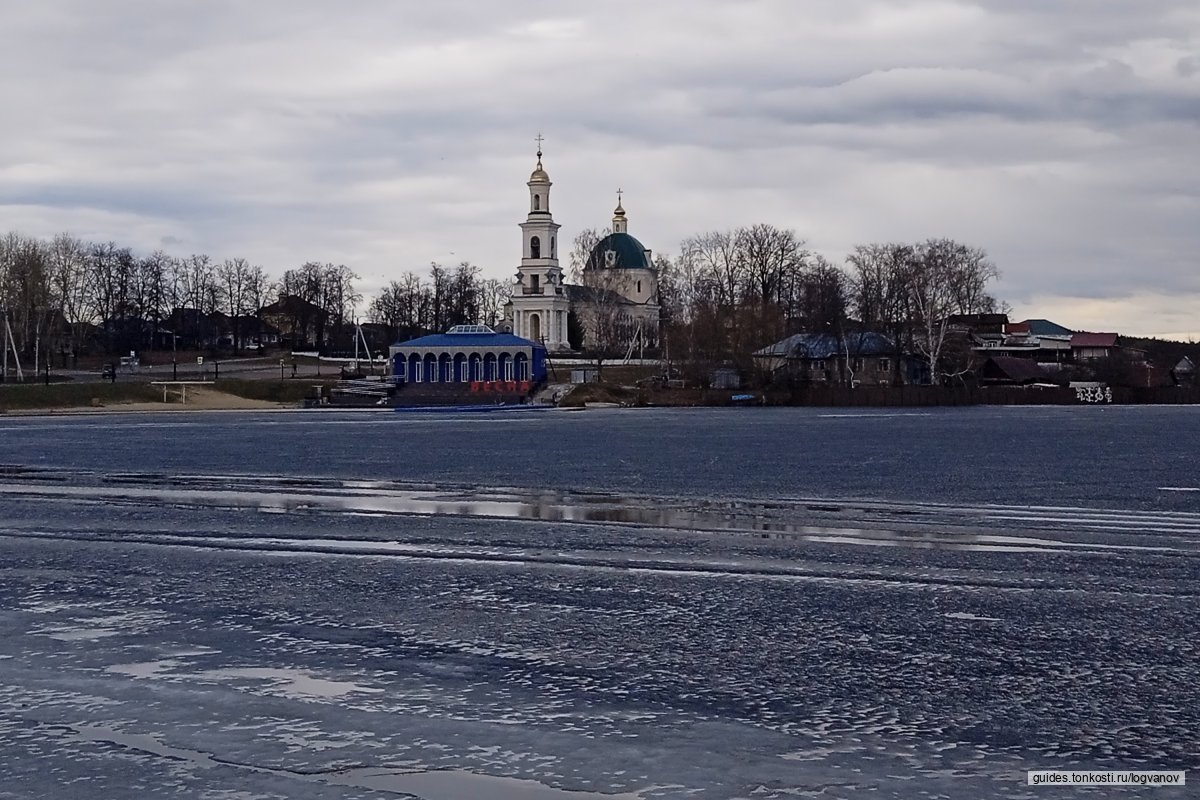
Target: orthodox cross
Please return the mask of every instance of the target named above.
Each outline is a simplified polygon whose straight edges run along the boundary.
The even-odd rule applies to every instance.
[[[544,139],[540,131],[536,138],[537,146],[538,144],[537,154],[540,158],[542,154],[542,143]]]

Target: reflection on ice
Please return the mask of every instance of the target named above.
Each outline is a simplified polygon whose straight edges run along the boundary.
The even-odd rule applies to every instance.
[[[208,670],[197,674],[198,677],[210,680],[247,679],[266,681],[269,691],[289,696],[304,698],[337,698],[354,693],[382,693],[383,689],[364,686],[349,681],[338,681],[316,678],[301,670],[282,668],[229,668],[231,669]]]
[[[196,672],[187,671],[188,662],[175,658],[169,658],[152,661],[110,665],[104,672],[138,678],[213,681],[219,682],[244,680],[261,681],[266,692],[301,699],[334,699],[356,693],[379,694],[384,690],[348,681],[341,681],[318,678],[303,670],[286,668],[268,668],[262,667],[209,669]],[[206,653],[196,652],[190,654],[201,655]]]
[[[464,798],[489,798],[493,800],[639,800],[641,794],[604,794],[556,789],[535,781],[477,774],[462,770],[440,770],[405,772],[370,769],[349,771],[329,780],[332,784],[349,785],[391,792],[415,795],[424,800],[460,800]]]
[[[96,475],[79,483],[12,482],[0,486],[0,493],[67,502],[82,499],[102,504],[187,508],[242,509],[274,514],[349,515],[364,517],[412,516],[508,519],[555,524],[622,526],[710,534],[753,534],[759,537],[853,545],[1048,553],[1060,549],[1161,551],[1194,550],[1200,531],[1200,513],[989,505],[972,506],[795,498],[770,500],[700,499],[490,488],[443,487],[390,481],[318,479],[281,476]],[[1138,541],[1105,541],[1104,534],[1141,533]],[[1030,537],[1029,531],[1052,533]]]
[[[966,612],[951,612],[942,614],[945,617],[951,619],[970,621],[995,622],[1003,622],[1000,618],[984,616],[974,614]]]
[[[35,635],[43,635],[49,638],[61,641],[89,641],[119,635],[121,631],[104,628],[52,628],[32,631]]]
[[[163,659],[155,661],[112,665],[105,668],[105,672],[112,674],[119,674],[137,678],[156,678],[165,676],[178,667],[183,666],[184,662],[174,659]]]
[[[129,733],[102,726],[73,726],[70,738],[78,742],[95,742],[111,744],[136,752],[157,756],[204,769],[231,767],[253,773],[273,775],[312,784],[348,787],[418,796],[424,800],[459,800],[466,797],[490,798],[494,800],[642,800],[642,793],[607,794],[556,789],[533,780],[479,774],[459,769],[403,769],[383,767],[353,767],[312,772],[303,772],[220,758],[211,753],[168,745],[153,736]]]

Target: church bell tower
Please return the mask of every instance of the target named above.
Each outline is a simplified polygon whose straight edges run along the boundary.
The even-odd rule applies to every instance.
[[[564,285],[563,273],[558,260],[557,242],[559,226],[553,219],[550,208],[551,181],[542,164],[542,138],[539,134],[536,166],[528,182],[530,204],[526,221],[520,224],[522,230],[523,250],[512,293],[513,329],[516,335],[543,343],[550,352],[569,349],[567,337],[567,318],[569,303]]]

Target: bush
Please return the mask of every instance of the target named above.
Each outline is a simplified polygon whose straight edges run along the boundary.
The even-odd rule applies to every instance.
[[[46,385],[38,383],[16,384],[0,384],[0,410],[42,409],[53,408],[72,408],[113,405],[124,403],[162,401],[162,389],[142,383],[61,383]]]
[[[321,386],[324,393],[328,394],[328,389],[336,383],[336,379],[323,380],[319,378],[312,379],[289,379],[285,381],[269,380],[223,379],[211,385],[212,389],[247,399],[294,404],[299,404],[306,398],[314,396],[314,386]]]

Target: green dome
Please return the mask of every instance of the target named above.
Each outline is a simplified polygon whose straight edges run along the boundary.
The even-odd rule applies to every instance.
[[[654,269],[646,249],[639,240],[627,233],[613,233],[604,237],[593,247],[587,261],[585,269]],[[612,260],[608,257],[609,252],[613,253]]]

